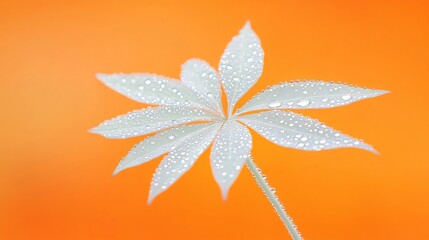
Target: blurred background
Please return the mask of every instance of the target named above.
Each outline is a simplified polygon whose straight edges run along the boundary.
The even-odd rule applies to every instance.
[[[203,58],[216,67],[226,45],[248,19],[261,39],[266,55],[263,75],[251,91],[240,101],[239,106],[266,86],[293,79],[316,79],[348,83],[364,87],[391,90],[390,94],[338,108],[302,112],[352,136],[363,139],[381,152],[380,156],[356,149],[309,152],[281,148],[254,134],[254,158],[268,178],[306,239],[429,239],[429,193],[428,114],[429,93],[429,4],[425,1],[341,1],[337,0],[233,1],[23,1],[1,0],[0,5],[0,226],[0,239],[288,239],[288,234],[246,168],[232,188],[228,199],[225,203],[212,176],[207,152],[202,156],[191,170],[149,207],[146,203],[151,177],[161,158],[111,177],[117,162],[143,137],[124,140],[108,140],[87,131],[104,120],[144,106],[114,92],[95,79],[95,72],[150,72],[178,78],[181,64],[193,57]]]

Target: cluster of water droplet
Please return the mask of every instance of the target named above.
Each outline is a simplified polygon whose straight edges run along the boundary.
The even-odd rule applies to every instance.
[[[217,120],[217,117],[204,111],[180,106],[164,106],[162,107],[141,109],[113,118],[102,123],[91,131],[97,133],[98,133],[108,138],[126,138],[143,135],[164,129],[170,127],[196,121],[204,121]]]
[[[287,213],[283,205],[276,194],[275,188],[271,187],[267,181],[265,176],[257,165],[252,161],[251,157],[247,160],[246,164],[252,175],[263,192],[271,204],[274,210],[282,221],[288,230],[293,240],[301,240],[303,239],[292,219]]]
[[[124,158],[120,162],[114,172],[116,174],[124,169],[133,167],[144,163],[162,155],[176,148],[183,141],[191,136],[208,127],[214,123],[206,123],[204,124],[198,124],[186,125],[173,128],[165,130],[157,134],[150,137],[146,138],[138,144],[134,146]]]
[[[327,108],[345,105],[363,99],[378,96],[386,92],[383,91],[356,87],[344,84],[311,80],[309,81],[295,81],[278,84],[270,87],[258,94],[245,104],[238,112],[242,113],[250,111],[265,109],[276,109],[323,108]]]
[[[259,40],[255,33],[251,30],[250,25],[246,25],[240,32],[240,34],[233,38],[231,42],[228,45],[220,60],[219,68],[220,78],[228,98],[229,110],[230,113],[235,104],[239,99],[242,96],[256,83],[262,73],[264,53]]]
[[[202,96],[176,80],[166,77],[153,74],[112,74],[108,75],[104,74],[98,74],[97,77],[103,81],[108,86],[122,94],[136,101],[148,104],[172,106],[185,106],[205,109],[210,108],[209,102]]]
[[[210,103],[212,108],[220,112],[222,111],[221,96],[221,89],[220,84],[216,70],[210,66],[207,62],[197,59],[191,59],[182,65],[181,78],[182,83],[186,86],[193,90],[194,92],[198,93]]]
[[[230,187],[236,179],[241,171],[243,165],[245,161],[249,156],[252,145],[252,140],[251,135],[248,129],[236,121],[228,121],[223,126],[213,145],[210,157],[212,170],[216,180],[221,187],[224,198],[226,198],[226,195]]]
[[[175,148],[162,160],[153,177],[149,194],[149,203],[155,197],[169,187],[183,175],[183,174],[190,169],[196,160],[207,148],[213,140],[222,124],[217,123],[192,135],[187,138]]]
[[[333,129],[316,120],[289,111],[273,110],[273,111],[257,113],[244,116],[239,118],[239,120],[247,124],[247,125],[272,142],[281,146],[304,150],[316,150],[350,147],[360,148],[371,151],[374,151],[372,147],[359,140],[352,138]]]

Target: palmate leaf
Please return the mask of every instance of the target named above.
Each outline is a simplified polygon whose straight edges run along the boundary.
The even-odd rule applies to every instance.
[[[238,114],[256,110],[271,109],[303,109],[328,108],[340,106],[352,103],[364,99],[379,96],[388,92],[389,91],[361,88],[343,84],[311,80],[309,81],[299,81],[282,83],[268,88],[255,96],[236,112]]]
[[[153,74],[97,74],[98,78],[109,87],[130,98],[146,104],[160,105],[160,107],[143,109],[120,116],[104,122],[90,131],[109,138],[124,138],[138,136],[164,130],[138,143],[120,162],[114,172],[116,174],[125,169],[139,165],[167,153],[154,174],[151,184],[148,203],[152,202],[155,197],[166,190],[191,168],[198,157],[214,142],[210,157],[212,171],[225,199],[230,188],[240,173],[245,162],[252,174],[294,239],[302,239],[298,231],[263,175],[250,156],[252,145],[251,134],[245,124],[272,142],[281,146],[304,150],[317,150],[353,147],[376,152],[370,145],[339,132],[313,119],[291,112],[278,109],[296,109],[327,108],[345,105],[356,101],[381,95],[388,91],[365,89],[342,84],[317,81],[288,82],[275,85],[256,95],[233,115],[233,110],[238,101],[258,80],[262,73],[264,53],[258,37],[247,22],[237,35],[228,44],[219,63],[219,75],[206,61],[192,58],[182,65],[181,81]],[[221,98],[221,85],[225,92],[228,104],[226,116],[223,112]],[[270,110],[270,111],[250,114],[250,111]],[[191,125],[184,124],[201,121],[208,122]]]
[[[208,101],[214,109],[223,114],[221,99],[221,88],[219,78],[217,73],[215,69],[211,67],[208,63],[202,60],[198,59],[190,59],[182,65],[181,80],[184,85],[198,93]]]
[[[221,127],[221,123],[213,123],[213,124],[186,139],[173,150],[162,160],[153,177],[149,193],[148,203],[151,203],[155,197],[169,188],[173,184],[186,172],[191,168],[197,159],[208,147],[215,137]]]
[[[212,172],[218,185],[220,186],[223,198],[226,199],[229,190],[231,186],[237,178],[243,167],[244,162],[249,158],[252,145],[252,138],[250,132],[245,126],[235,121],[227,121],[223,126],[218,136],[213,145],[210,156]]]
[[[204,124],[197,124],[180,126],[175,128],[168,129],[145,139],[141,142],[133,147],[129,153],[124,157],[118,165],[113,174],[114,176],[121,171],[142,164],[160,156],[174,149],[185,140],[190,137],[204,130],[212,125],[212,123],[208,123]]]
[[[316,120],[289,111],[275,110],[247,115],[239,117],[238,120],[244,123],[270,141],[280,146],[311,151],[349,147],[358,148],[377,153],[375,149],[362,141],[343,134],[331,128]]]
[[[228,114],[231,114],[236,103],[258,80],[262,73],[264,52],[262,48],[258,37],[251,27],[248,21],[240,31],[239,34],[230,41],[221,58],[219,66],[219,71],[222,84],[227,96],[228,104]]]
[[[110,120],[105,121],[95,128],[91,129],[91,132],[99,134],[107,138],[126,138],[144,135],[167,128],[190,122],[203,121],[218,120],[219,116],[214,115],[198,109],[192,109],[187,107],[173,106],[161,106],[163,107],[141,109],[122,115],[116,117]]]
[[[147,104],[173,106],[188,106],[206,109],[210,109],[210,104],[200,95],[196,93],[178,81],[174,79],[153,74],[142,74],[138,73],[124,74],[121,73],[117,74],[100,74],[102,73],[96,75],[98,79],[112,89],[136,101]]]

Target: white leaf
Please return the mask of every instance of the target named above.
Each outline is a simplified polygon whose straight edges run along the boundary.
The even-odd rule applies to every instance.
[[[228,192],[230,188],[237,178],[247,158],[249,158],[252,145],[252,139],[249,130],[241,124],[235,121],[228,121],[223,126],[218,136],[213,145],[210,156],[211,162],[211,166],[215,179],[219,186],[220,186],[223,198],[226,199]]]
[[[208,113],[198,109],[193,109],[185,107],[175,106],[165,106],[161,107],[141,109],[122,115],[116,117],[110,120],[105,121],[95,128],[91,129],[91,132],[99,134],[107,138],[128,138],[143,135],[171,127],[186,123],[198,121],[203,121],[218,120],[218,116]]]
[[[383,90],[376,90],[356,87],[343,84],[310,80],[312,81],[299,81],[282,83],[268,88],[254,97],[245,104],[237,113],[242,113],[256,110],[267,109],[289,109],[320,108],[327,108],[340,106],[364,99],[379,96],[388,92]]]
[[[222,84],[225,90],[228,101],[228,113],[231,114],[236,103],[257,81],[262,73],[264,53],[258,37],[252,29],[248,21],[240,31],[239,34],[232,39],[225,50],[221,58],[219,66],[219,71]]]
[[[96,77],[109,87],[118,92],[136,101],[147,104],[174,106],[188,106],[207,109],[209,105],[205,99],[198,95],[178,81],[170,78],[153,74],[144,74],[132,73],[130,74],[97,74]]]
[[[148,203],[150,204],[156,196],[163,192],[173,184],[186,172],[191,168],[197,159],[208,147],[213,140],[219,130],[221,124],[215,122],[212,126],[207,128],[188,138],[179,145],[162,160],[155,173],[152,180],[149,194]]]
[[[181,80],[185,86],[186,86],[198,93],[209,101],[212,106],[220,112],[222,112],[221,95],[220,83],[217,72],[206,62],[202,60],[196,59],[190,59],[182,65]]]
[[[272,111],[264,112],[242,116],[237,119],[244,123],[269,140],[274,143],[281,146],[303,150],[315,151],[316,150],[350,147],[358,148],[377,153],[371,146],[361,141],[341,133],[329,127],[318,121],[289,111],[274,110]]]
[[[118,165],[113,174],[114,175],[128,168],[140,165],[151,160],[160,156],[172,150],[180,144],[186,139],[212,125],[212,122],[207,124],[196,124],[181,126],[163,131],[145,139],[141,142],[133,147],[129,153],[124,157]]]

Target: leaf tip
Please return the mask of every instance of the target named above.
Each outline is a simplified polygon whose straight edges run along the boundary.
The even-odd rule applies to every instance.
[[[229,190],[229,188],[222,188],[221,190],[222,196],[222,200],[225,201],[226,201],[228,196]]]
[[[119,164],[117,165],[119,166],[117,166],[112,174],[112,176],[116,176],[117,174],[123,170],[125,169]]]
[[[94,127],[87,130],[89,131],[87,132],[95,134],[99,134],[99,132],[97,130],[98,127]]]
[[[381,155],[380,152],[378,152],[375,148],[371,147],[371,149],[369,151],[376,155],[380,156]]]
[[[385,94],[389,94],[391,92],[388,90],[377,90],[377,96],[380,96]]]
[[[241,27],[240,33],[248,32],[250,32],[248,31],[253,32],[250,20],[247,20],[242,28]]]
[[[368,144],[362,142],[362,145],[358,148],[361,148],[362,149],[370,152],[377,155],[381,155],[375,148]]]
[[[103,82],[107,80],[106,79],[108,76],[108,74],[100,73],[98,73],[95,75],[97,79]]]
[[[244,26],[247,27],[251,28],[251,22],[252,21],[248,20],[246,21]]]
[[[154,195],[150,192],[149,195],[147,202],[147,205],[151,205],[153,201],[156,196]]]
[[[103,133],[103,131],[100,131],[100,126],[96,126],[98,127],[94,127],[88,130],[89,133],[101,135],[101,136],[106,137]]]

